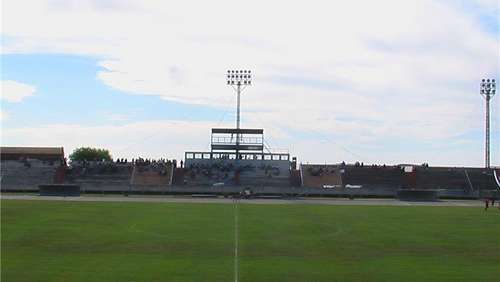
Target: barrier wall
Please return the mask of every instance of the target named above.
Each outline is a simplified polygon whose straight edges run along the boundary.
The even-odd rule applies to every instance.
[[[280,187],[258,186],[252,186],[250,188],[254,194],[261,195],[295,196],[300,197],[316,196],[323,197],[386,197],[395,197],[395,192],[391,189],[386,189],[382,188],[378,189],[341,189],[343,188],[335,189],[314,189],[302,187]],[[175,194],[212,194],[214,195],[235,194],[240,192],[247,187],[243,186],[171,186],[166,189],[164,193]]]
[[[399,200],[408,201],[435,201],[439,200],[438,190],[418,190],[402,189],[397,191],[396,195]]]
[[[80,196],[80,188],[78,185],[64,184],[50,184],[46,185],[39,185],[39,192],[40,196]]]

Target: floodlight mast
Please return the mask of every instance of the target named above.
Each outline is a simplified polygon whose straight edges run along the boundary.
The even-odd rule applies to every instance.
[[[490,101],[496,93],[496,83],[495,79],[482,79],[480,86],[480,93],[484,98],[486,103],[485,124],[485,168],[490,168]]]
[[[239,131],[240,127],[240,97],[241,93],[246,87],[251,85],[251,70],[228,70],[226,76],[227,74],[227,85],[229,85],[236,91],[237,95],[237,108],[236,127]],[[238,159],[240,138],[239,132],[237,132],[236,141],[236,155]]]

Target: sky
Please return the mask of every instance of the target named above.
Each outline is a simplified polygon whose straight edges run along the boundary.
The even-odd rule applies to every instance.
[[[77,147],[88,146],[109,149],[114,157],[123,158],[139,157],[181,159],[185,151],[209,150],[211,127],[235,127],[236,97],[234,90],[226,85],[225,74],[228,69],[250,69],[253,75],[252,85],[242,92],[242,128],[264,128],[266,144],[272,151],[286,151],[303,163],[338,163],[343,161],[385,164],[409,163],[442,166],[484,166],[484,126],[485,102],[478,92],[481,78],[500,78],[500,0],[469,0],[291,1],[259,1],[39,0],[3,0],[1,4],[1,146],[63,146],[67,155]],[[500,166],[500,96],[491,100],[491,164]]]

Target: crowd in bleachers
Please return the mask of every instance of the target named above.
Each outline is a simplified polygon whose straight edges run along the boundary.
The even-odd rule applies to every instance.
[[[186,168],[189,176],[193,179],[198,175],[213,179],[224,180],[229,179],[233,175],[237,174],[250,173],[254,173],[258,171],[256,170],[261,170],[266,177],[280,176],[280,168],[269,165],[263,164],[257,167],[251,164],[240,165],[236,165],[230,162],[215,162],[210,164],[203,164],[199,163],[191,164]]]
[[[323,166],[318,166],[320,167],[314,166],[310,166],[307,168],[307,172],[312,176],[317,176],[332,175],[336,173],[336,166],[332,168],[331,166],[325,166],[327,165]]]
[[[334,165],[303,165],[302,170],[303,184],[308,187],[320,187],[332,185],[342,185],[346,186],[359,185],[370,187],[374,185],[380,187],[400,187],[402,183],[403,168],[399,166],[394,166],[378,165],[374,164],[370,165],[366,165],[362,162],[356,162],[352,164],[347,164],[344,162]]]
[[[366,165],[362,162],[356,162],[352,164],[347,164],[343,162],[337,165],[304,165],[303,173],[303,177],[307,179],[302,182],[310,186],[319,184],[320,179],[335,175],[336,173],[340,174],[344,185],[350,184],[361,185],[365,187],[417,188],[422,189],[441,189],[471,191],[496,188],[494,181],[493,172],[479,168],[447,167],[429,167],[428,163],[424,163],[420,165],[378,165],[374,164]]]
[[[333,187],[333,186],[337,187],[342,185],[341,174],[344,170],[341,164],[328,165],[326,164],[322,165],[318,164],[301,164],[301,182],[304,187],[316,188]]]
[[[137,172],[141,173],[143,172],[150,171],[158,173],[160,175],[167,175],[171,168],[177,166],[176,160],[171,160],[160,158],[162,159],[157,160],[153,159],[148,159],[139,158],[135,159],[132,159],[132,163],[135,165]],[[125,158],[125,162],[127,161]]]
[[[162,158],[158,159],[149,159],[139,157],[131,159],[121,158],[108,161],[77,161],[71,162],[67,172],[67,181],[85,185],[86,189],[90,189],[94,186],[99,187],[105,185],[106,187],[111,186],[116,187],[120,186],[127,187],[131,184],[138,185],[169,185],[173,172],[173,167],[176,166],[176,161]]]
[[[232,163],[217,162],[210,164],[203,164],[199,163],[191,164],[187,168],[189,177],[194,180],[197,176],[197,175],[211,179],[218,180],[227,180],[232,177],[233,177],[236,172],[241,172],[245,170],[254,169],[251,165],[241,166],[236,166]]]
[[[137,157],[139,158],[132,158],[130,162],[129,162],[127,158],[122,158],[116,159],[116,163],[119,164],[125,164],[129,163],[138,166],[145,166],[157,164],[161,164],[172,165],[176,166],[176,160],[171,160],[163,158],[158,159]]]
[[[29,168],[33,166],[62,166],[65,164],[65,160],[57,160],[59,161],[51,160],[43,160],[35,159],[24,157],[23,157],[16,160],[10,160],[8,161],[2,160],[3,165],[4,164],[9,163],[14,164],[14,163],[18,164],[22,164],[24,167]]]
[[[119,158],[113,161],[77,161],[71,162],[68,174],[78,175],[95,174],[108,174],[127,173],[131,173],[135,167],[139,172],[148,171],[153,171],[157,172],[161,175],[167,174],[167,170],[173,166],[176,167],[176,160],[171,160],[162,158],[160,159],[147,159],[138,157],[140,158],[134,158],[130,161],[125,158]]]

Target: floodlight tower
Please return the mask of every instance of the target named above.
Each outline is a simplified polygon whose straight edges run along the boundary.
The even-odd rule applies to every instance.
[[[491,98],[495,95],[496,91],[496,84],[495,79],[482,79],[480,86],[480,93],[484,98],[486,102],[486,114],[485,137],[485,167],[490,169],[490,102]]]
[[[237,95],[237,108],[236,127],[238,131],[240,128],[240,97],[241,93],[246,87],[251,85],[251,70],[227,70],[227,85],[229,85],[236,91]],[[238,157],[239,150],[238,150],[240,139],[239,133],[237,131],[236,142],[236,153]]]

